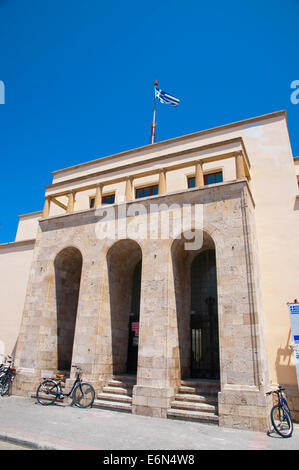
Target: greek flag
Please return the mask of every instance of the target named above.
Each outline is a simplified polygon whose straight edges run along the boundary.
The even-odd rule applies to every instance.
[[[178,106],[178,105],[180,102],[180,100],[166,93],[160,89],[159,88],[155,88],[155,95],[159,100],[162,103],[169,104],[173,106]]]
[[[290,313],[293,314],[299,314],[299,302],[298,304],[294,304],[290,305]]]

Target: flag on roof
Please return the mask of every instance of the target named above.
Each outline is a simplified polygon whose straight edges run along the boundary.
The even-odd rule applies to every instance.
[[[159,100],[162,103],[169,104],[173,106],[178,106],[178,105],[180,102],[180,100],[166,93],[160,89],[159,88],[155,88],[155,95]]]

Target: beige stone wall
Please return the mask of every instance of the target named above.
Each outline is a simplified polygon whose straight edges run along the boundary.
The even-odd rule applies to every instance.
[[[122,284],[124,276],[131,271],[128,261],[133,265],[142,257],[139,353],[137,380],[133,395],[133,412],[148,415],[165,417],[167,408],[180,382],[184,360],[184,351],[189,347],[180,344],[179,337],[182,333],[182,316],[191,314],[187,310],[178,312],[178,294],[175,285],[178,269],[174,265],[172,248],[177,241],[174,237],[138,240],[139,249],[133,251],[129,245],[137,242],[119,241],[119,231],[115,240],[98,238],[101,212],[91,210],[42,220],[34,256],[17,352],[17,365],[20,369],[15,386],[16,393],[30,393],[46,372],[56,371],[57,365],[57,329],[54,260],[59,252],[68,247],[73,247],[80,251],[83,259],[72,362],[83,368],[86,379],[92,381],[98,391],[113,372],[113,350],[121,348],[125,341],[120,320],[117,316],[122,309],[127,312],[126,285]],[[263,315],[262,306],[257,303],[257,279],[250,275],[253,260],[247,258],[255,249],[256,241],[255,230],[248,215],[249,234],[244,229],[244,206],[252,208],[252,201],[245,181],[218,185],[155,197],[156,203],[163,204],[178,204],[178,212],[185,204],[203,204],[202,226],[206,240],[213,240],[216,249],[218,292],[221,391],[219,395],[220,424],[259,429],[267,428],[268,410],[264,395],[268,375],[264,352],[264,330],[260,319]],[[147,214],[135,215],[136,230],[146,224]],[[142,202],[147,211],[154,198],[148,198]],[[133,206],[134,202],[118,206],[120,212]],[[123,269],[117,268],[115,262],[118,256],[123,262]],[[117,298],[112,291],[118,284],[120,294]],[[181,254],[177,256],[178,263],[182,263]],[[194,215],[191,227],[195,224]],[[232,418],[232,402],[234,411]]]
[[[298,159],[293,159],[288,132],[286,114],[282,111],[173,139],[101,159],[81,165],[54,172],[53,184],[62,184],[61,189],[72,188],[85,184],[101,180],[105,181],[112,177],[131,173],[145,169],[166,167],[174,163],[186,162],[195,158],[209,157],[226,153],[230,151],[245,150],[250,163],[250,179],[249,184],[255,203],[255,215],[258,249],[259,273],[261,284],[260,301],[264,306],[267,343],[266,346],[269,364],[270,381],[274,384],[278,383],[292,387],[297,385],[295,366],[290,346],[290,323],[286,303],[298,297],[297,269],[294,260],[298,259],[299,203],[297,182],[298,170]],[[194,173],[194,167],[166,172],[167,190],[172,191],[186,188],[187,175]],[[236,176],[233,159],[204,164],[204,172],[222,167],[225,181],[233,180]],[[103,176],[93,177],[98,171],[107,171]],[[48,188],[47,193],[55,192],[59,187]],[[146,177],[147,181],[153,180],[153,177]],[[74,178],[80,178],[75,182],[70,182]]]

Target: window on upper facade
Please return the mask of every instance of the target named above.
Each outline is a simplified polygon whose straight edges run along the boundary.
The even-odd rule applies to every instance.
[[[191,176],[193,177],[188,177],[188,188],[194,188],[195,186],[195,177]]]
[[[113,204],[115,201],[115,194],[109,194],[111,195],[106,195],[102,196],[102,202],[103,206],[105,204]]]
[[[140,188],[137,188],[135,192],[135,197],[136,199],[150,196],[157,195],[158,193],[158,185],[151,185],[153,186],[148,186]]]
[[[218,183],[223,182],[223,176],[222,171],[220,171],[218,172],[206,174],[204,176],[204,185],[206,185]],[[192,176],[188,177],[188,188],[194,188],[195,186],[195,176]]]
[[[206,185],[218,183],[223,182],[223,176],[222,171],[220,171],[218,172],[212,173],[204,175],[204,184]]]
[[[102,205],[109,204],[113,204],[115,201],[115,194],[109,194],[111,195],[106,195],[102,196],[102,197],[101,201]],[[93,208],[95,203],[95,197],[91,197],[90,200],[90,208]]]

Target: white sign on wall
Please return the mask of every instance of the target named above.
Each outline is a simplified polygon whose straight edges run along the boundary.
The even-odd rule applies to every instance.
[[[289,303],[288,306],[289,310],[291,327],[291,331],[293,342],[294,357],[295,361],[297,375],[297,379],[298,389],[299,387],[299,303]]]

